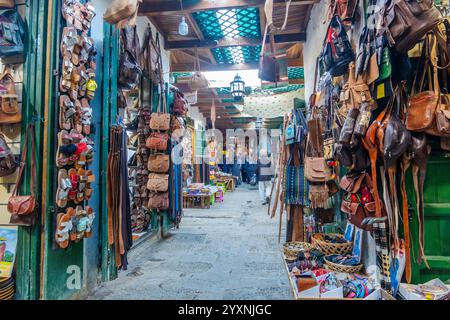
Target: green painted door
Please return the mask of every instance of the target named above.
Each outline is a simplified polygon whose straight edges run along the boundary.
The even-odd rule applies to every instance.
[[[433,152],[428,161],[427,168],[427,174],[424,192],[424,220],[425,252],[430,268],[429,270],[423,262],[420,266],[417,262],[418,252],[418,226],[417,211],[414,209],[412,220],[411,231],[412,251],[411,255],[412,259],[412,283],[423,283],[435,278],[439,278],[445,282],[450,283],[450,169],[450,152]],[[409,172],[407,188],[409,202],[416,208],[415,203],[415,195],[411,175]]]

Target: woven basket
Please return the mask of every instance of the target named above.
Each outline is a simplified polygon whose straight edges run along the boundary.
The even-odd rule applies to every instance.
[[[314,248],[313,247],[312,245],[306,242],[288,242],[283,245],[285,257],[290,260],[293,259],[293,260],[297,259],[298,253],[301,251],[308,251]]]
[[[329,243],[324,240],[325,234],[321,233],[315,233],[311,238],[313,246],[326,255],[339,254],[344,255],[352,252],[353,246],[353,242],[339,243]],[[337,234],[326,234],[332,236],[336,236],[340,237],[344,239],[343,235]]]
[[[354,266],[350,266],[338,264],[331,262],[326,257],[324,258],[325,264],[325,268],[328,270],[336,272],[349,273],[360,273],[363,267],[363,264],[359,264]]]

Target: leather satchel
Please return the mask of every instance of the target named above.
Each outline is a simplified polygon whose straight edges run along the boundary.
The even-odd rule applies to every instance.
[[[167,150],[169,137],[167,134],[154,132],[147,138],[146,143],[146,148],[161,151],[165,151]]]
[[[150,128],[153,130],[166,131],[170,130],[170,126],[171,118],[169,113],[161,113],[157,112],[159,113],[152,113],[150,123]]]
[[[440,12],[436,7],[433,0],[390,0],[386,7],[384,23],[387,28],[387,33],[391,46],[395,45],[396,50],[400,52],[405,53],[416,45],[424,35],[435,27],[443,17]]]
[[[147,204],[148,209],[161,210],[167,210],[169,207],[169,196],[168,192],[164,192],[166,193],[150,193],[149,195],[148,206]]]
[[[25,24],[17,10],[13,9],[0,9],[0,57],[8,57],[17,56],[23,54],[24,50],[24,45],[23,41],[25,34]]]
[[[35,224],[36,212],[37,204],[35,195],[36,193],[36,171],[35,156],[36,152],[35,148],[34,129],[33,124],[30,124],[27,129],[22,150],[21,162],[18,175],[16,181],[12,194],[8,201],[7,209],[11,216],[9,224],[21,226],[31,226]],[[28,142],[29,138],[31,141],[31,157],[30,191],[30,195],[19,196],[19,190],[22,184],[22,180],[25,168],[27,158]]]
[[[15,90],[15,84],[14,79],[11,73],[7,67],[5,70],[0,76],[0,124],[11,124],[20,123],[22,119],[21,113],[19,109],[18,96]]]
[[[106,11],[103,16],[103,19],[109,23],[114,25],[119,24],[119,26],[123,25],[126,21],[130,21],[130,25],[135,24],[135,20],[138,12],[139,6],[142,0],[114,0],[110,7]]]
[[[184,116],[187,114],[188,108],[188,103],[182,92],[176,91],[174,97],[173,113],[176,115],[183,116]]]
[[[325,160],[323,157],[312,157],[306,156],[305,159],[305,176],[308,181],[313,182],[325,182],[329,180],[330,173],[329,172],[326,165]]]
[[[195,91],[208,88],[210,84],[209,83],[209,82],[204,75],[200,70],[200,61],[198,53],[198,49],[196,47],[195,52],[195,56],[194,65],[195,71],[191,79],[188,84],[191,91]]]
[[[154,154],[156,155],[151,155],[149,156],[148,165],[148,169],[150,172],[159,173],[166,173],[169,171],[170,165],[170,156],[165,154]]]
[[[5,8],[14,8],[15,3],[14,0],[0,0],[0,7]]]
[[[139,39],[136,26],[132,27],[128,27],[121,29],[121,47],[120,58],[118,83],[121,89],[127,89],[129,90],[135,88],[139,83],[141,78],[142,72],[140,65]]]
[[[169,175],[165,174],[162,174],[150,173],[148,177],[147,188],[149,190],[155,192],[166,192],[168,191],[169,179]]]
[[[268,34],[269,26],[267,25],[265,29],[265,33],[263,39],[262,47],[259,62],[259,78],[264,81],[275,83],[280,81],[280,67],[276,57],[273,51],[271,45],[271,55],[265,55],[266,39]]]
[[[349,66],[349,78],[347,83],[345,84],[341,93],[340,99],[343,104],[344,110],[349,110],[352,108],[360,109],[363,102],[364,103],[368,103],[372,105],[371,109],[375,108],[371,93],[368,85],[365,80],[361,77],[356,78],[356,67],[354,62],[351,62]]]

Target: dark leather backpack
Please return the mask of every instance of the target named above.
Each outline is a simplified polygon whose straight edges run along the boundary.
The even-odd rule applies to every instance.
[[[16,10],[12,9],[4,9],[0,11],[0,57],[9,57],[19,55],[23,53],[24,49],[23,39],[25,32],[25,27],[24,23],[22,19]]]

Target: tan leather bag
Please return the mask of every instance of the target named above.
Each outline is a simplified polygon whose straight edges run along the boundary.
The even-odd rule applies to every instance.
[[[136,23],[136,19],[140,4],[143,0],[114,0],[110,8],[108,8],[104,14],[103,19],[111,24],[122,26],[128,21],[130,25],[134,25]]]
[[[161,151],[165,151],[167,150],[169,137],[167,134],[154,132],[147,138],[146,143],[146,148]]]
[[[325,182],[329,180],[329,171],[326,167],[325,160],[323,157],[310,157],[306,156],[305,159],[305,176],[308,181],[313,182]]]
[[[441,94],[438,77],[437,52],[437,37],[433,34],[428,34],[425,40],[422,53],[422,57],[426,57],[425,64],[425,70],[421,72],[417,69],[413,84],[411,96],[408,106],[406,121],[406,126],[409,131],[425,132],[429,134],[437,136],[450,137],[450,96]],[[424,79],[428,74],[429,84],[428,90],[422,92]],[[415,94],[416,84],[419,80],[418,94]],[[421,79],[418,78],[420,75]]]
[[[169,171],[170,165],[170,156],[165,154],[154,154],[156,155],[151,155],[149,156],[148,165],[148,169],[150,172],[159,173],[166,173]]]
[[[204,75],[200,70],[200,62],[197,47],[195,50],[195,56],[194,64],[195,72],[189,82],[189,88],[193,91],[204,89],[208,88],[210,84],[209,83],[209,82]]]
[[[171,118],[169,113],[165,113],[155,112],[157,113],[152,113],[150,123],[150,127],[152,130],[156,130],[165,131],[170,130],[170,124]]]
[[[363,102],[365,102],[373,104],[373,100],[370,91],[369,87],[365,80],[360,77],[356,78],[355,63],[351,61],[349,68],[349,79],[342,90],[340,99],[344,106],[338,110],[345,117],[350,109],[360,109]]]
[[[15,84],[14,79],[10,70],[6,68],[4,72],[0,76],[0,124],[9,124],[20,123],[22,119],[22,116],[20,112],[18,100],[18,96],[15,90]]]
[[[169,179],[169,175],[165,174],[160,174],[152,173],[148,175],[147,189],[154,192],[166,192],[168,191]]]
[[[165,210],[169,208],[169,195],[166,191],[165,193],[150,193],[149,196],[148,204],[147,205],[148,209],[163,210]]]
[[[0,7],[3,8],[14,8],[15,3],[14,0],[0,0]]]

